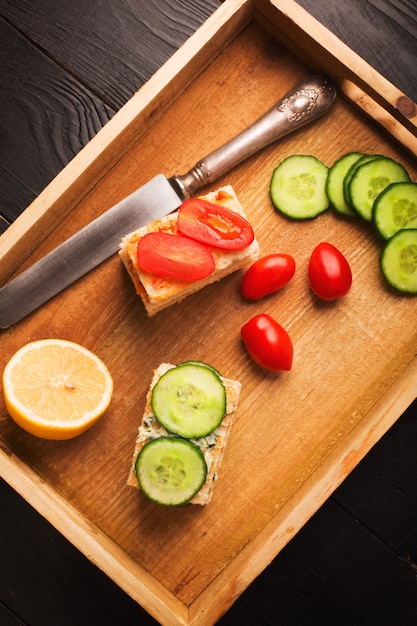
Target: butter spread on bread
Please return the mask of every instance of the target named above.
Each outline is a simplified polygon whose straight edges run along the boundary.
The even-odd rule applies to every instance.
[[[242,250],[226,250],[218,248],[210,247],[215,261],[215,271],[205,279],[191,282],[167,278],[158,277],[140,268],[137,261],[137,246],[140,239],[146,234],[152,232],[164,232],[177,234],[177,222],[178,210],[141,228],[125,236],[121,241],[119,254],[124,265],[135,286],[136,293],[141,297],[149,317],[170,305],[180,301],[189,295],[237,270],[247,266],[259,257],[259,246],[255,238],[250,245]],[[223,206],[246,218],[244,211],[232,187],[226,186],[200,198]]]

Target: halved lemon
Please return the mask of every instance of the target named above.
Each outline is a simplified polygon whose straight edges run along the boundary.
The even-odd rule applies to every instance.
[[[95,424],[109,406],[113,391],[113,380],[107,368],[98,356],[76,343],[60,339],[45,339],[28,343],[18,350],[6,365],[3,374],[3,390],[6,408],[11,416],[18,425],[30,433],[41,438],[61,440],[71,438],[79,435]]]

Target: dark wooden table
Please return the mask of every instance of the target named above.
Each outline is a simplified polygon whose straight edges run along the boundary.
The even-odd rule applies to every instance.
[[[0,94],[0,232],[4,231],[48,183],[136,91],[218,6],[217,0],[71,0],[0,0],[1,89]],[[414,403],[341,486],[218,623],[224,626],[286,625],[407,626],[417,625],[417,402]],[[0,626],[74,626],[150,625],[157,623],[71,545],[6,484],[0,481]],[[298,0],[301,4],[417,103],[417,5],[415,0]]]

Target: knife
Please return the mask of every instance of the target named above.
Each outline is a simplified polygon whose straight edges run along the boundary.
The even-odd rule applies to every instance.
[[[16,323],[118,251],[122,237],[139,228],[178,209],[184,200],[194,195],[197,190],[217,179],[247,158],[278,139],[320,117],[334,101],[336,96],[335,86],[326,76],[311,76],[300,83],[283,97],[261,117],[241,133],[201,160],[186,174],[169,178],[159,174],[104,213],[0,289],[0,328],[4,329]]]

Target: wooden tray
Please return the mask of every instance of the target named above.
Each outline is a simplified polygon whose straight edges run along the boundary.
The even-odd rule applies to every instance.
[[[278,250],[294,254],[297,262],[296,278],[281,294],[257,303],[244,303],[239,295],[239,272],[149,320],[118,258],[113,258],[14,327],[0,334],[0,367],[26,341],[55,336],[76,341],[100,354],[114,376],[115,392],[110,410],[91,431],[69,442],[50,442],[35,439],[16,427],[0,404],[0,471],[3,478],[85,554],[162,624],[213,624],[311,516],[415,398],[417,377],[417,300],[393,294],[383,284],[378,265],[381,244],[369,224],[337,218],[331,211],[307,223],[293,223],[279,216],[272,208],[267,187],[274,167],[288,154],[313,154],[330,166],[341,154],[353,150],[384,153],[402,162],[416,181],[416,106],[291,0],[226,0],[209,20],[123,108],[42,193],[0,239],[0,283],[21,271],[101,212],[160,171],[168,175],[186,172],[197,160],[258,117],[303,77],[318,70],[336,79],[341,94],[332,111],[319,122],[265,150],[213,186],[232,183],[255,228],[263,254]],[[168,510],[152,504],[126,485],[133,446],[153,368],[163,361],[177,362],[187,359],[205,359],[225,374],[243,382],[241,401],[211,505]],[[290,373],[270,374],[251,363],[239,338],[239,327],[257,312],[269,312],[289,330],[295,345],[294,367]],[[311,250],[323,238],[343,249],[351,264],[355,281],[347,298],[333,304],[320,304],[309,291],[306,269]]]

